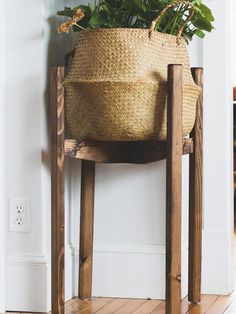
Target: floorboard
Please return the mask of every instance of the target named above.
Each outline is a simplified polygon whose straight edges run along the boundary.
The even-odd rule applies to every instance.
[[[150,313],[155,314],[165,314],[165,302],[160,300],[131,299],[103,298],[95,298],[90,301],[82,301],[76,298],[66,303],[66,314],[94,314],[92,313],[101,314],[148,314]],[[200,304],[192,304],[188,302],[186,297],[181,303],[181,314],[229,314],[236,313],[236,291],[229,296],[202,295],[202,300]],[[34,313],[30,313],[8,312],[10,314],[36,314]]]

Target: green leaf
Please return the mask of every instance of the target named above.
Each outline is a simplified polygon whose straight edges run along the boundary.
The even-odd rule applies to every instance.
[[[209,22],[213,22],[214,20],[214,19],[213,15],[211,11],[206,5],[202,4],[201,3],[198,7],[199,11],[203,17],[205,17]]]
[[[121,27],[121,24],[117,23],[119,22],[113,21],[112,20],[107,22],[104,24],[104,25],[109,28],[117,28]]]
[[[75,9],[67,8],[63,9],[65,10],[59,11],[58,10],[57,15],[62,16],[69,17],[71,18],[75,15],[76,11]]]
[[[130,11],[133,11],[134,14],[138,12],[144,12],[146,11],[146,7],[142,2],[142,0],[123,0],[122,3],[124,8]]]
[[[106,23],[106,17],[103,12],[99,12],[101,13],[97,13],[92,16],[89,21],[89,25],[93,28],[98,28],[102,26],[102,24]]]
[[[103,10],[110,16],[112,15],[112,13],[108,4],[106,3],[105,2],[102,6]]]
[[[200,14],[197,12],[196,12],[193,17],[192,23],[196,28],[204,31],[211,32],[214,27],[211,22],[210,22]]]
[[[202,31],[198,29],[197,30],[196,29],[194,33],[200,38],[203,39],[205,37],[205,33]]]
[[[202,1],[200,0],[196,0],[192,1],[194,3],[192,4],[201,5],[202,3]]]
[[[141,0],[131,0],[131,2],[133,2],[136,7],[137,8],[141,11],[145,12],[146,11],[146,7],[145,6],[142,2]]]
[[[192,24],[197,28],[201,30],[204,30],[208,32],[211,32],[214,28],[210,22],[203,18],[197,18],[197,19],[192,21]]]

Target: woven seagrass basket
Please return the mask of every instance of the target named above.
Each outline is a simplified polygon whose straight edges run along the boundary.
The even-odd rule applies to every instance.
[[[87,138],[96,140],[119,141],[128,141],[162,139],[166,139],[166,131],[167,127],[166,118],[167,114],[166,105],[167,69],[168,64],[183,64],[183,136],[187,136],[194,127],[196,103],[200,90],[195,84],[191,74],[188,54],[185,42],[180,39],[183,29],[179,31],[178,37],[153,31],[159,17],[152,23],[150,30],[142,29],[106,29],[88,30],[80,32],[74,58],[68,74],[65,80],[66,98],[66,120],[67,136],[73,139],[82,139]]]

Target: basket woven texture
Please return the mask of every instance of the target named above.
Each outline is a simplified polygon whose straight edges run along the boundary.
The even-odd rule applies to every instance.
[[[69,72],[65,79],[66,99],[66,122],[67,136],[73,139],[82,139],[86,138],[98,140],[119,141],[151,140],[156,139],[166,139],[167,126],[166,121],[167,114],[166,107],[167,68],[168,64],[183,64],[183,136],[187,136],[193,128],[195,120],[196,103],[200,90],[194,83],[191,73],[187,48],[183,39],[178,45],[175,36],[161,33],[154,31],[150,39],[146,29],[98,29],[96,30],[87,30],[79,34],[75,55]]]

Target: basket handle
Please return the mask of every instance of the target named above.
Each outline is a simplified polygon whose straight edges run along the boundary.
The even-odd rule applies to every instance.
[[[177,0],[179,1],[175,1],[165,6],[158,16],[152,21],[149,31],[149,37],[150,39],[152,35],[154,30],[155,30],[157,24],[163,15],[171,8],[173,8],[181,4],[187,5],[190,7],[189,12],[189,17],[185,20],[183,24],[179,29],[177,35],[177,44],[180,45],[181,41],[181,37],[184,30],[189,21],[191,20],[195,11],[192,2],[185,0]]]

